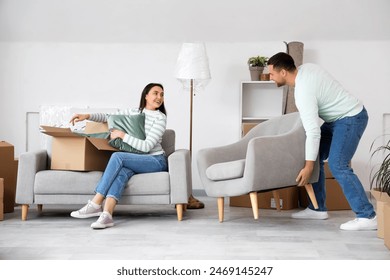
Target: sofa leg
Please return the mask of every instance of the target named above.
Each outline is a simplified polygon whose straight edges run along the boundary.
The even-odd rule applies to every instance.
[[[42,204],[38,204],[37,206],[37,210],[40,215],[42,213],[43,205]]]
[[[250,195],[250,199],[253,213],[255,221],[256,220],[257,220],[259,216],[258,205],[258,199],[257,192],[252,192],[248,195]]]
[[[224,220],[224,197],[219,197],[217,198],[218,210],[219,222],[221,222],[221,224]]]
[[[22,207],[22,220],[25,221],[27,220],[27,218],[29,206],[28,204],[23,204]]]
[[[183,215],[183,208],[184,208],[183,204],[176,204],[177,215],[178,221],[182,221]]]

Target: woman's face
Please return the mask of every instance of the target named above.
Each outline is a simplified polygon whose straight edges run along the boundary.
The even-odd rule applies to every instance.
[[[146,104],[145,108],[151,110],[156,110],[163,104],[164,100],[164,92],[162,88],[158,86],[155,86],[150,89],[150,91],[146,94],[145,98],[146,100]]]

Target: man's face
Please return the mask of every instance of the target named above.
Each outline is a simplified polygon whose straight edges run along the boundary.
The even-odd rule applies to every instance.
[[[268,65],[268,69],[270,74],[270,79],[274,81],[278,87],[280,87],[286,85],[286,80],[285,78],[286,74],[286,70],[283,69],[278,71],[279,70],[274,69],[273,65]]]

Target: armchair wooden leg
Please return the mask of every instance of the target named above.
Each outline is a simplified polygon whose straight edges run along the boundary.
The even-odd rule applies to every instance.
[[[272,191],[272,193],[274,198],[275,204],[277,211],[281,211],[280,198],[279,191],[277,190],[276,190]]]
[[[219,222],[221,222],[221,224],[224,220],[224,197],[218,197],[217,202],[218,206],[218,210]]]
[[[178,221],[182,221],[183,215],[183,208],[184,208],[183,204],[176,204],[177,215]]]
[[[38,204],[37,206],[37,210],[39,214],[41,214],[43,209],[43,205],[42,204]]]
[[[257,192],[252,192],[248,195],[250,195],[250,199],[253,213],[255,221],[256,220],[257,220],[259,216],[258,203],[258,199]]]
[[[29,206],[28,204],[23,204],[22,207],[22,219],[23,221],[27,220],[27,218]]]
[[[319,208],[318,205],[315,195],[312,185],[313,184],[307,184],[306,186],[305,184],[305,188],[313,205],[315,209],[318,209]]]

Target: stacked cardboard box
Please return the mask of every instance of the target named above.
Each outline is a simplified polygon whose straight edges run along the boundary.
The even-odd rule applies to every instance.
[[[68,128],[62,128],[47,126],[41,126],[41,132],[50,136],[52,136],[52,150],[51,169],[62,170],[85,171],[104,171],[112,152],[117,150],[108,144],[108,140],[101,138],[85,137],[80,134],[74,133]],[[88,122],[85,132],[87,134],[103,132],[108,130],[107,125],[93,122]]]
[[[2,221],[4,217],[4,206],[3,202],[4,194],[4,179],[2,178],[0,178],[0,221]]]
[[[326,191],[326,206],[328,210],[351,210],[350,206],[344,195],[340,185],[338,183],[332,174],[330,170],[327,162],[324,162],[325,177]],[[309,203],[307,195],[305,188],[300,188],[299,192],[299,203],[301,207],[307,207]]]
[[[14,146],[4,141],[0,141],[0,178],[3,178],[3,189],[4,187],[3,201],[4,213],[10,213],[14,211],[15,201],[16,185],[18,162],[14,157]]]
[[[277,191],[279,195],[279,199],[281,210],[288,210],[293,209],[298,207],[298,186],[286,187],[288,188],[278,189]],[[271,191],[264,192],[258,193],[258,205],[259,209],[276,209],[276,202]],[[230,206],[241,207],[251,207],[251,203],[250,200],[249,195],[241,195],[243,196],[230,197]]]

